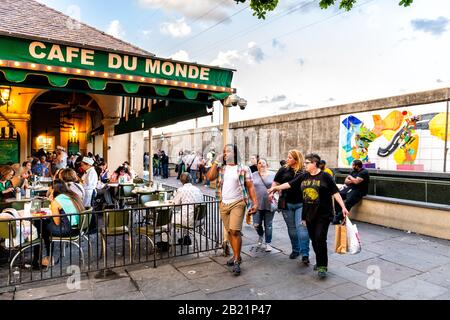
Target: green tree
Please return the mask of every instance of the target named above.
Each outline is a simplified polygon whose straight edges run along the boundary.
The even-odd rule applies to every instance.
[[[279,0],[235,0],[237,4],[241,3],[245,3],[246,1],[250,1],[250,8],[254,11],[253,15],[258,17],[260,19],[265,19],[265,15],[266,15],[268,11],[273,11],[277,7]],[[340,3],[339,8],[348,11],[352,9],[355,4],[357,0],[341,0]],[[337,0],[320,0],[319,5],[321,9],[326,9],[335,4]],[[400,0],[399,5],[405,7],[410,6],[413,2],[413,0]]]

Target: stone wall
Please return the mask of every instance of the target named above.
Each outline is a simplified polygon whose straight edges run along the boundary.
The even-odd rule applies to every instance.
[[[296,148],[305,154],[312,152],[318,153],[321,157],[327,161],[330,167],[336,167],[338,162],[339,130],[340,115],[361,112],[432,103],[445,101],[449,100],[450,88],[434,90],[348,104],[282,115],[232,123],[230,125],[229,142],[237,143],[244,160],[248,162],[251,155],[256,154],[268,159],[271,168],[278,168],[280,159],[285,159],[288,150]],[[171,162],[176,162],[179,150],[202,151],[205,155],[211,145],[218,150],[222,148],[222,136],[213,137],[211,132],[212,126],[200,129],[164,134],[165,138],[162,142],[159,136],[154,138],[154,148],[153,152],[159,149],[165,150],[169,154]]]

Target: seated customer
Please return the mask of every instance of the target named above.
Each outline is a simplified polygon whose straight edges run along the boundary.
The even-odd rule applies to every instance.
[[[55,179],[59,179],[65,182],[69,190],[70,190],[76,194],[80,199],[83,202],[85,198],[85,191],[79,177],[73,169],[68,168],[60,171],[58,177],[55,177]]]
[[[363,163],[359,160],[354,160],[352,164],[353,171],[346,177],[345,182],[345,186],[340,192],[341,196],[344,201],[345,206],[348,211],[355,205],[361,201],[362,197],[368,194],[369,183],[370,181],[370,176],[368,170],[363,169]],[[337,209],[333,224],[339,224],[344,223],[343,218],[342,212],[340,211],[339,206],[336,206]]]
[[[178,189],[175,197],[173,201],[175,205],[182,205],[182,210],[175,213],[173,217],[173,223],[182,225],[188,227],[194,227],[194,205],[184,205],[182,204],[187,204],[202,203],[204,200],[203,195],[199,188],[196,187],[191,184],[191,177],[189,173],[186,172],[181,174],[180,180],[183,185],[182,187]]]
[[[131,177],[129,173],[128,169],[123,166],[121,166],[116,169],[116,171],[111,175],[110,182],[113,183],[117,183],[121,182],[122,178],[124,183],[125,182],[131,181]]]
[[[50,163],[46,162],[46,156],[42,156],[41,155],[40,160],[32,169],[33,174],[34,174],[41,177],[48,177],[50,173],[49,170],[50,165],[48,164]]]
[[[28,179],[29,181],[30,175],[29,177],[29,172],[26,167],[21,167],[19,170],[19,174],[14,177],[12,181],[14,186],[15,187],[20,189],[22,193],[22,195],[25,195],[25,190],[30,187],[29,183]]]
[[[20,192],[20,188],[14,188],[12,181],[13,176],[14,177],[15,173],[12,167],[10,166],[1,166],[0,169],[0,200],[3,199],[13,198],[15,196],[15,192]]]
[[[80,232],[76,228],[79,224],[80,215],[72,215],[68,217],[69,214],[79,214],[85,210],[84,206],[78,196],[67,187],[66,183],[61,180],[55,180],[53,183],[53,192],[50,198],[51,200],[50,208],[53,216],[52,219],[42,219],[42,228],[41,233],[47,253],[50,254],[50,236],[63,237],[67,237],[76,235]],[[41,265],[46,266],[53,265],[48,256],[41,260]],[[37,259],[39,256],[38,247],[36,253],[36,246],[34,255]]]

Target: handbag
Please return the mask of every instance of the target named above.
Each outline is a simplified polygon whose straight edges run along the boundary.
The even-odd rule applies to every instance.
[[[273,212],[279,209],[277,201],[276,201],[274,197],[271,202],[270,200],[270,211]],[[259,171],[257,171],[259,176],[260,176],[260,178],[263,183],[268,190],[271,188],[269,187],[268,187],[266,183],[260,174]]]

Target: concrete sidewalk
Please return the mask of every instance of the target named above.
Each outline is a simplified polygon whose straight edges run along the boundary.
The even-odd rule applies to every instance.
[[[334,226],[330,227],[328,239],[329,243],[329,276],[325,279],[320,281],[311,266],[303,266],[299,260],[288,259],[291,249],[284,220],[278,212],[274,218],[273,243],[274,251],[270,253],[261,252],[255,244],[258,237],[252,226],[245,225],[244,231],[242,275],[238,277],[234,276],[225,264],[227,258],[220,256],[221,252],[204,254],[199,258],[195,255],[176,258],[160,262],[155,270],[150,264],[116,269],[109,277],[100,277],[95,273],[83,275],[80,289],[69,289],[65,279],[39,283],[26,287],[18,287],[0,295],[0,299],[48,299],[52,300],[71,299],[134,299],[226,300],[273,299],[329,299],[333,300],[346,299],[450,299],[450,241],[437,239],[362,223],[357,223],[362,239],[362,252],[355,255],[338,255],[331,250],[334,242]],[[163,183],[177,186],[178,180],[170,178]],[[206,194],[213,194],[214,190],[202,188]],[[311,263],[315,262],[314,254],[311,249]]]

